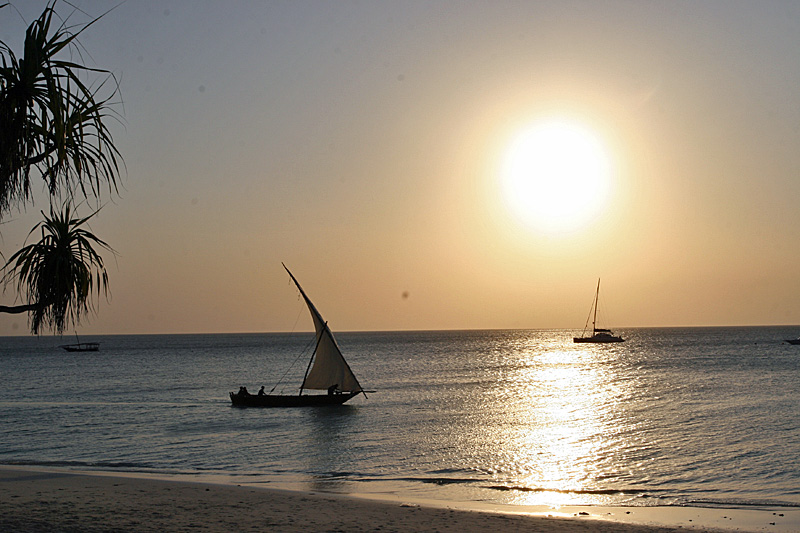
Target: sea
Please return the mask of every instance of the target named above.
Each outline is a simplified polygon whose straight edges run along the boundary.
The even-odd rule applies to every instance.
[[[296,394],[314,348],[314,333],[97,336],[80,340],[101,343],[99,352],[68,353],[57,346],[72,341],[55,337],[0,337],[0,464],[109,472],[379,497],[388,495],[408,501],[481,502],[512,509],[522,506],[706,507],[797,511],[800,507],[800,347],[782,342],[800,334],[800,327],[648,328],[614,330],[627,340],[617,344],[574,344],[570,330],[337,332],[339,346],[366,392],[340,407],[263,409],[232,407],[228,394],[244,385],[253,393],[263,384],[268,391]]]

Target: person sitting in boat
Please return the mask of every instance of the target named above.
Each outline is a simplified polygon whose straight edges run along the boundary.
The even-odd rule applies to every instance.
[[[341,394],[341,390],[338,390],[338,384],[335,384],[327,388],[328,394],[328,395]]]
[[[265,394],[265,386],[262,385],[257,394],[259,396],[264,396]]]
[[[248,396],[250,395],[246,388],[247,387],[241,386],[238,394],[242,396]]]

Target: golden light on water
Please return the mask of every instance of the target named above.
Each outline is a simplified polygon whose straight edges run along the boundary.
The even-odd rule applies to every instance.
[[[528,393],[527,398],[515,405],[517,412],[511,415],[522,423],[517,426],[517,434],[511,440],[517,448],[516,455],[520,458],[518,489],[504,494],[504,502],[522,505],[543,505],[555,507],[596,499],[595,503],[603,504],[605,496],[598,480],[603,478],[602,463],[619,443],[620,435],[616,425],[621,417],[618,413],[620,398],[627,393],[604,362],[609,352],[592,348],[558,349],[531,355],[537,362],[522,369],[515,379],[524,386],[517,389]],[[587,496],[587,492],[598,491],[597,497]]]

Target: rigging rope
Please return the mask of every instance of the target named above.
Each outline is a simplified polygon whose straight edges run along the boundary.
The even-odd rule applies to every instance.
[[[294,367],[297,363],[300,358],[306,355],[312,343],[316,342],[316,334],[315,337],[311,339],[303,349],[297,356],[284,373],[279,379],[269,392],[272,393],[281,383],[287,375]],[[300,306],[300,308],[290,334],[293,334],[298,323],[301,315],[305,306]],[[298,301],[301,296],[298,291]]]
[[[272,388],[269,393],[271,393],[278,387],[287,375],[294,367],[297,363],[301,357],[305,356],[308,352],[310,347],[316,340],[316,336],[310,340],[303,349],[297,356],[284,373],[279,379],[277,383]]]

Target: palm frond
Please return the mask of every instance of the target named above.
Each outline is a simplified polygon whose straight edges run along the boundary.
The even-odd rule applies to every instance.
[[[112,100],[119,92],[119,85],[112,72],[102,69],[89,67],[72,60],[56,57],[68,50],[81,52],[76,38],[105,14],[81,26],[67,26],[66,22],[54,24],[56,0],[53,0],[27,29],[21,58],[17,57],[5,42],[0,41],[0,123],[4,124],[0,132],[0,218],[12,206],[30,199],[32,175],[38,174],[44,179],[53,198],[63,191],[101,198],[105,183],[109,194],[117,193],[122,159],[106,123],[109,116],[117,116],[113,109]],[[83,82],[87,75],[101,76],[100,84],[93,86]]]
[[[31,332],[37,334],[44,328],[48,328],[60,334],[69,326],[79,325],[83,317],[96,312],[96,301],[102,295],[108,297],[108,276],[100,250],[116,253],[108,244],[84,228],[85,224],[100,211],[98,210],[85,217],[74,216],[70,204],[65,204],[59,213],[52,208],[49,215],[42,212],[44,219],[30,231],[29,237],[39,230],[41,234],[41,240],[25,246],[10,257],[4,267],[3,283],[15,285],[19,297],[34,307],[29,316]]]

